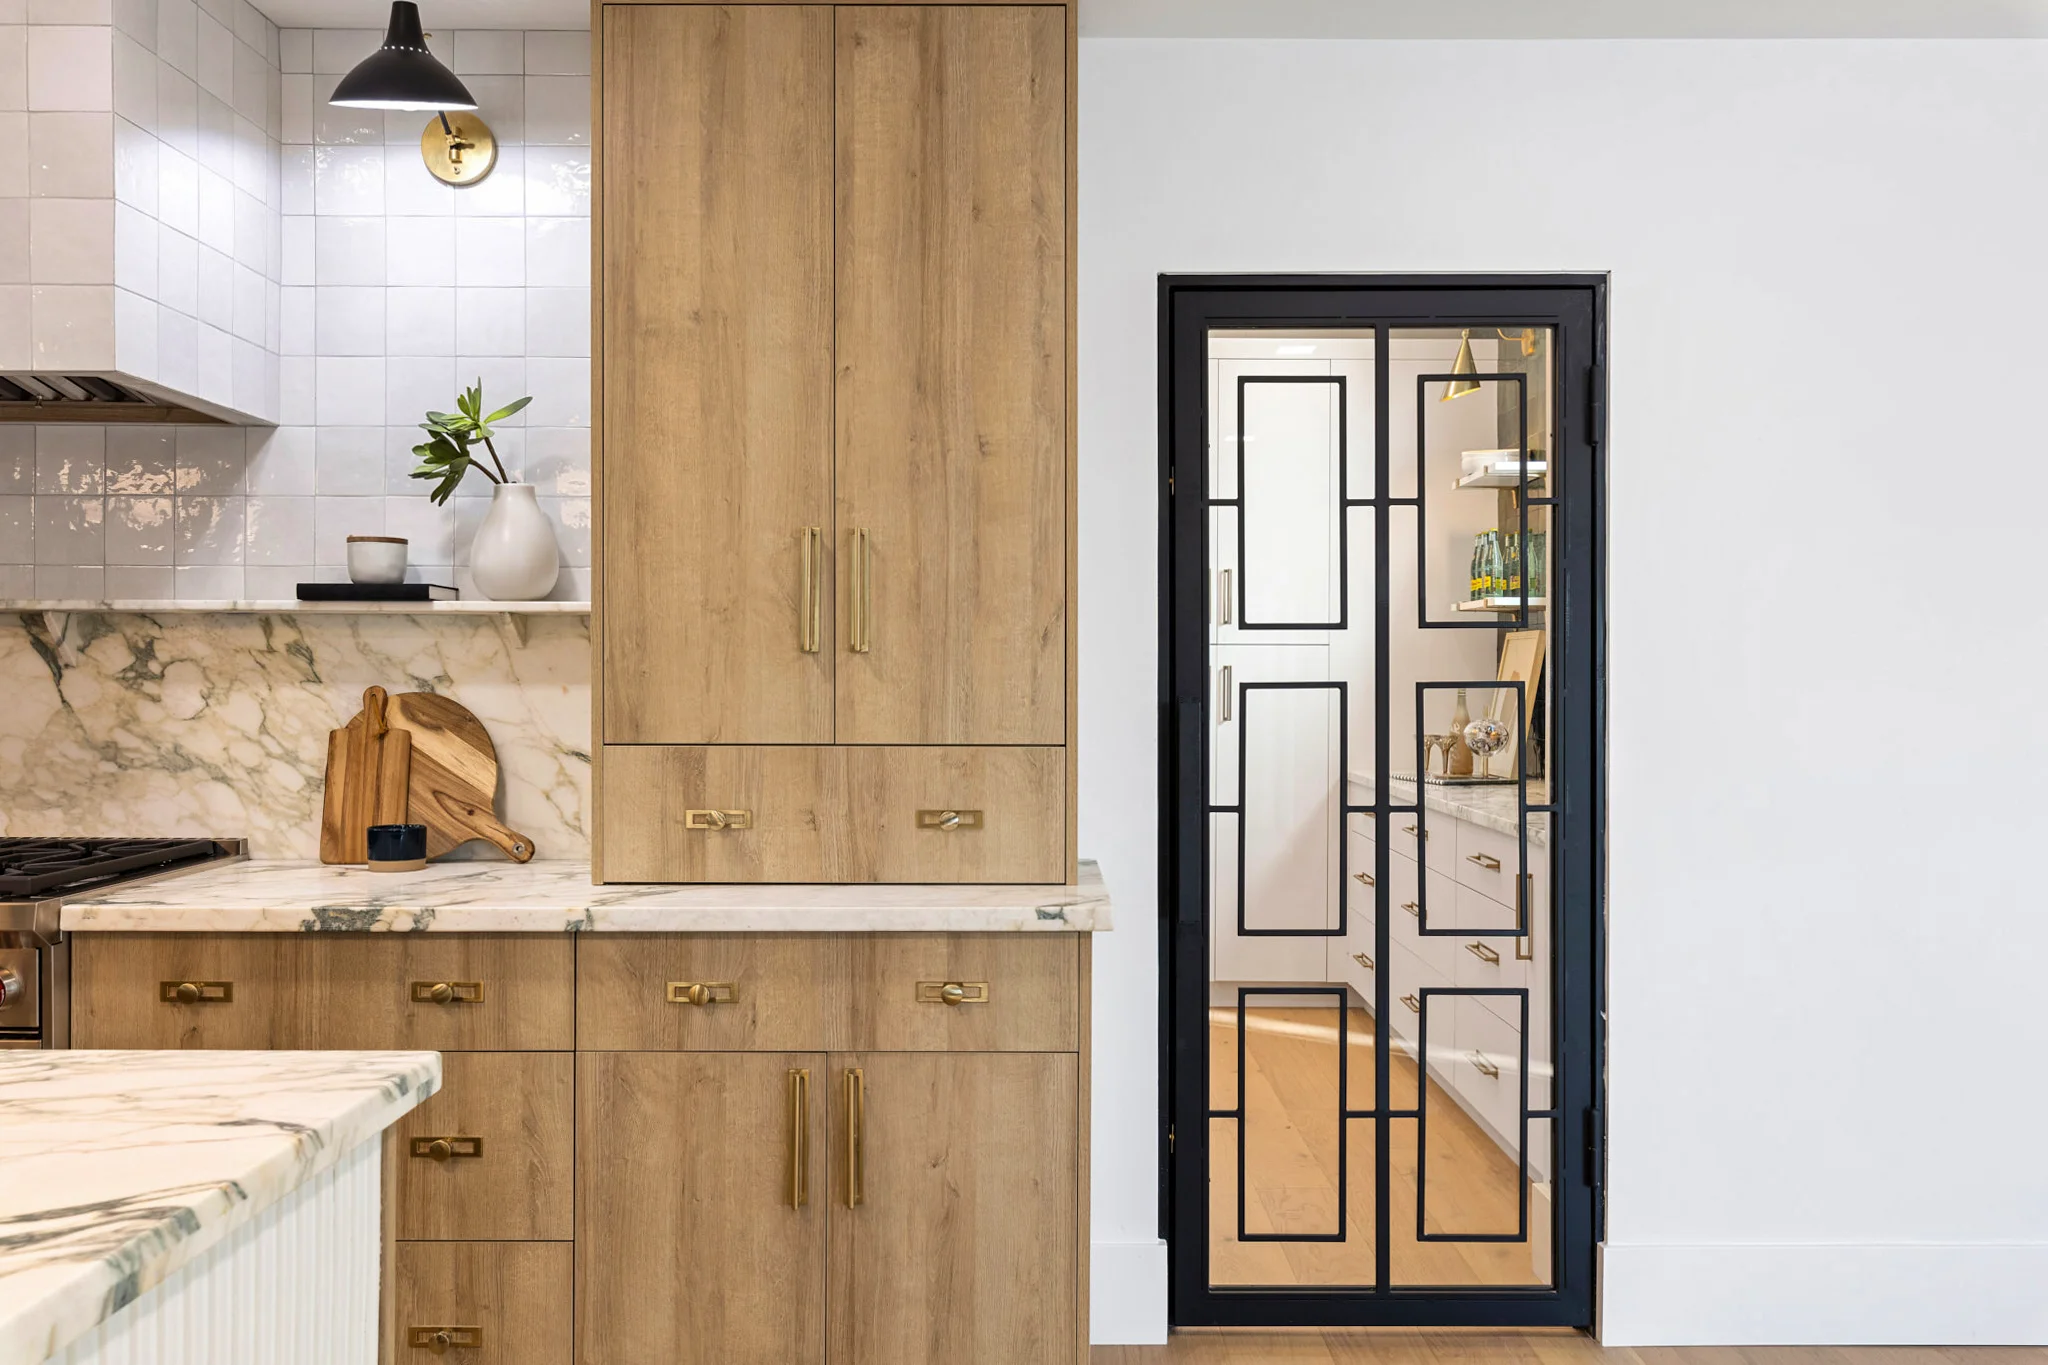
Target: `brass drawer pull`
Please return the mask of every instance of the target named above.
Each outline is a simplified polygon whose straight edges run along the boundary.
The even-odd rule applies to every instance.
[[[485,997],[485,988],[482,982],[449,981],[435,982],[414,981],[410,985],[411,1001],[441,1004],[468,1004],[481,1003]]]
[[[736,983],[731,981],[719,982],[699,982],[673,981],[667,983],[667,1002],[700,1006],[733,1003],[736,999]]]
[[[791,1121],[790,1170],[790,1200],[792,1208],[803,1208],[808,1202],[808,1088],[810,1073],[808,1069],[792,1069],[788,1072]]]
[[[1472,854],[1466,856],[1466,861],[1473,863],[1485,870],[1498,872],[1502,865],[1499,859],[1483,854]]]
[[[1474,941],[1466,945],[1466,950],[1486,963],[1493,965],[1498,965],[1501,959],[1497,951],[1482,942]]]
[[[1357,952],[1352,954],[1353,959],[1364,969],[1368,971],[1375,970],[1375,964],[1372,958],[1364,952]]]
[[[845,1095],[848,1113],[848,1178],[846,1202],[848,1208],[859,1207],[864,1201],[864,1109],[865,1101],[864,1072],[858,1068],[850,1068],[844,1073]]]
[[[723,830],[740,830],[753,828],[753,813],[751,809],[685,809],[684,829]]]
[[[1410,824],[1403,827],[1405,833],[1411,836],[1426,840],[1429,836],[1429,832],[1425,830],[1419,830],[1416,824]]]
[[[936,829],[945,831],[984,829],[985,820],[983,811],[962,809],[926,810],[921,809],[916,812],[916,826],[921,829]]]
[[[228,981],[162,981],[160,985],[160,1000],[165,1003],[190,1004],[231,1003],[234,997],[234,984]]]
[[[1401,903],[1401,908],[1419,919],[1420,911],[1418,903],[1414,901]]]
[[[1400,996],[1400,1001],[1414,1013],[1419,1014],[1421,1010],[1420,1002],[1413,994]]]
[[[1218,673],[1219,697],[1219,723],[1229,723],[1232,718],[1233,675],[1234,670],[1232,665],[1223,665]]]
[[[849,644],[852,653],[869,653],[872,646],[872,544],[870,532],[865,527],[853,530],[851,558],[851,581],[849,596],[850,635]]]
[[[1360,872],[1353,874],[1354,878],[1366,887],[1372,887],[1376,886],[1376,882],[1372,875],[1365,872]]]
[[[415,1326],[408,1329],[408,1345],[413,1348],[423,1348],[438,1356],[452,1349],[479,1348],[483,1343],[483,1335],[480,1326]]]
[[[1219,609],[1219,624],[1227,625],[1232,623],[1232,574],[1230,568],[1224,568],[1219,571],[1218,605]]]
[[[1517,961],[1534,961],[1533,934],[1527,922],[1527,902],[1533,895],[1533,873],[1523,873],[1517,880],[1517,929],[1523,931],[1516,939],[1515,956]]]
[[[451,1135],[443,1137],[413,1137],[410,1141],[410,1157],[431,1159],[438,1163],[460,1158],[480,1158],[483,1154],[483,1140],[474,1136]]]
[[[818,653],[821,646],[822,555],[821,550],[822,527],[813,526],[802,527],[800,547],[801,569],[801,599],[799,609],[800,651],[806,653]]]
[[[959,982],[919,981],[916,988],[916,1000],[921,1003],[938,1003],[950,1006],[989,1003],[989,986],[987,982]]]
[[[1467,1054],[1474,1067],[1482,1074],[1490,1078],[1497,1078],[1501,1072],[1499,1066],[1490,1062],[1484,1054],[1477,1051]]]

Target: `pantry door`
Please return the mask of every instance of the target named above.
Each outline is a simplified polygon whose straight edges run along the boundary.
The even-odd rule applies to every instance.
[[[1163,282],[1164,693],[1171,728],[1162,781],[1172,927],[1168,1020],[1172,1051],[1163,1148],[1176,1325],[1591,1325],[1599,1202],[1600,552],[1605,281],[1595,276],[1492,279],[1171,277]]]

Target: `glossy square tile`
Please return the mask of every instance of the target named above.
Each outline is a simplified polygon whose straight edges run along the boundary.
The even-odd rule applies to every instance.
[[[316,219],[315,282],[322,286],[363,286],[384,284],[386,255],[385,219],[381,217],[352,217],[321,217]]]
[[[110,565],[106,567],[104,597],[109,600],[152,601],[175,600],[175,574],[171,565]]]
[[[226,333],[231,329],[233,317],[233,261],[203,241],[197,250],[199,287],[197,317],[201,323]]]
[[[384,148],[380,146],[320,147],[314,149],[315,165],[314,211],[322,215],[381,215],[384,211]],[[288,200],[285,211],[293,211]]]
[[[159,223],[157,231],[157,297],[164,306],[189,315],[196,315],[198,304],[198,245],[193,238],[167,224]]]
[[[590,473],[590,429],[535,425],[527,427],[524,479],[534,484],[539,495],[588,496],[591,490]]]
[[[588,288],[530,288],[525,291],[526,309],[525,343],[528,356],[573,358],[590,356],[591,298]]]
[[[104,430],[105,491],[111,495],[164,495],[175,491],[177,465],[176,428],[168,425],[109,424]]]
[[[44,600],[97,601],[105,598],[106,571],[102,565],[55,565],[39,564],[35,567],[33,597]]]
[[[322,425],[315,430],[315,492],[322,496],[380,495],[385,491],[384,432],[383,427]]]
[[[44,424],[35,427],[36,455],[35,491],[39,494],[99,494],[105,489],[106,439],[104,427],[86,424]]]
[[[279,30],[280,63],[282,71],[289,73],[310,73],[312,69],[312,45],[313,31],[309,29],[296,28]]]
[[[385,535],[384,513],[387,499],[380,494],[375,496],[319,497],[315,503],[315,565],[346,566],[346,540],[349,535]]]
[[[397,433],[391,448],[403,453],[409,471],[411,462],[410,447],[425,440],[427,435],[416,427],[429,411],[454,412],[459,389],[456,379],[454,359],[447,357],[394,357],[387,361],[386,417],[392,425],[386,430]]]
[[[455,353],[456,320],[455,301],[457,291],[449,286],[391,288],[386,291],[386,352],[393,356],[427,356],[452,357]]]
[[[25,198],[0,198],[0,284],[24,284],[30,281],[29,234],[29,201]]]
[[[194,240],[199,237],[199,168],[194,161],[167,143],[161,143],[158,150],[157,216],[162,223]]]
[[[32,25],[27,31],[27,107],[31,110],[73,110],[112,111],[112,28],[90,25]]]
[[[28,115],[26,111],[0,111],[0,198],[23,198],[29,194],[28,135]]]
[[[172,68],[188,77],[196,73],[196,17],[199,11],[194,0],[157,0],[157,32],[156,53]]]
[[[27,495],[15,494],[0,494],[0,564],[32,564],[34,560],[34,531],[33,498]]]
[[[194,78],[200,89],[225,102],[231,96],[233,81],[233,35],[218,19],[205,12],[203,7],[195,17],[196,55]]]
[[[160,306],[158,313],[158,381],[177,389],[188,391],[194,386],[197,371],[197,320],[192,316],[168,306]]]
[[[28,106],[27,57],[27,27],[21,22],[0,23],[0,110],[26,110]]]
[[[344,357],[323,355],[317,359],[315,422],[323,427],[332,424],[383,425],[384,379],[385,362],[382,356]]]
[[[177,474],[176,492],[180,495],[231,495],[243,492],[246,463],[245,428],[186,426],[180,428],[176,436]]]
[[[589,75],[591,70],[591,43],[589,30],[536,31],[525,32],[525,71],[527,75]]]
[[[250,565],[312,565],[314,561],[315,527],[315,498],[308,496],[251,496],[246,500],[247,550],[245,562]]]
[[[105,499],[99,496],[63,496],[38,494],[34,500],[36,562],[40,565],[102,565],[105,560]]]
[[[173,561],[174,519],[171,496],[112,496],[106,500],[106,562],[110,565],[170,565]]]
[[[452,286],[456,281],[456,221],[451,217],[429,218],[392,217],[386,220],[386,278],[388,284],[396,286]]]
[[[452,506],[435,506],[426,494],[431,484],[422,481],[412,484],[416,491],[403,496],[388,496],[385,505],[384,534],[405,537],[408,541],[408,561],[419,564],[452,564],[455,516]]]
[[[179,563],[173,569],[175,599],[205,601],[232,601],[244,598],[244,576],[241,567]]]
[[[478,218],[457,219],[455,245],[455,283],[464,286],[519,286],[524,284],[524,224],[519,218]]]
[[[466,388],[481,381],[485,411],[492,411],[528,394],[527,381],[527,360],[522,357],[486,357],[457,355],[454,374],[458,387]],[[509,428],[523,428],[528,422],[528,412],[524,410],[503,421]]]
[[[118,286],[114,292],[115,332],[114,368],[138,379],[153,381],[157,379],[158,359],[157,305],[152,299]]]
[[[385,212],[394,218],[449,217],[455,213],[457,189],[436,179],[428,172],[419,155],[416,141],[390,148],[385,159]]]
[[[261,349],[266,341],[267,329],[267,284],[258,272],[246,265],[238,263],[234,265],[233,334],[240,340]]]
[[[312,495],[315,491],[315,429],[311,427],[254,428],[249,431],[245,485],[249,495]]]
[[[37,427],[25,424],[0,424],[0,495],[25,495],[35,492],[37,462],[36,439]]]
[[[113,40],[112,111],[145,130],[153,130],[156,122],[158,58],[146,46],[124,33],[117,32]]]
[[[589,76],[529,76],[525,80],[524,98],[525,114],[525,141],[529,146],[552,145],[587,145],[591,138],[591,96]]]
[[[280,282],[290,286],[311,286],[316,284],[317,236],[317,219],[310,215],[289,215],[280,217],[281,258],[280,263]]]
[[[158,213],[159,157],[160,142],[155,136],[122,119],[115,118],[113,127],[112,193],[122,202],[139,210],[154,219]]]
[[[154,131],[162,140],[188,157],[196,158],[198,154],[199,125],[197,107],[198,89],[189,76],[171,68],[168,62],[160,57],[157,84],[157,113]]]
[[[500,147],[492,172],[482,180],[452,189],[455,213],[459,216],[516,217],[524,214],[526,188],[523,177],[526,149],[514,145]]]
[[[515,288],[481,288],[465,287],[456,289],[456,353],[483,356],[511,356],[526,354],[526,291]]]
[[[590,423],[590,362],[586,359],[529,357],[525,365],[527,386],[534,398],[529,414],[530,422],[559,426],[587,427]]]
[[[315,289],[315,350],[319,356],[382,356],[385,352],[385,290],[380,287],[323,287]]]
[[[32,367],[98,369],[109,366],[114,346],[114,290],[112,285],[49,285],[37,283],[29,286],[31,362]]]
[[[456,30],[449,36],[429,39],[429,46],[460,76],[492,73],[521,73],[524,68],[524,34],[517,30]]]
[[[43,197],[104,197],[114,194],[114,117],[111,113],[31,112],[28,117],[30,194]]]
[[[314,73],[338,76],[345,73],[380,46],[383,31],[376,29],[344,30],[320,29],[312,32],[312,69]]]
[[[538,216],[588,216],[590,209],[590,153],[587,148],[534,146],[526,148],[526,212]]]
[[[56,284],[112,284],[114,280],[114,202],[110,199],[35,199],[30,202],[30,273],[33,282]]]
[[[590,282],[590,219],[567,217],[528,217],[525,221],[525,282],[530,286],[561,287],[587,287]]]

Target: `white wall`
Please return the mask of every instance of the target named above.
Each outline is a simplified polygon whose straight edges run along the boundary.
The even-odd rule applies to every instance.
[[[2037,497],[2012,470],[2041,440],[2026,363],[2048,296],[2038,245],[2048,198],[2048,46],[2033,42],[1280,42],[1089,40],[1081,44],[1081,847],[1105,865],[1123,926],[1096,944],[1094,1169],[1098,1340],[1132,1340],[1164,1325],[1163,1256],[1156,1239],[1156,275],[1162,271],[1612,270],[1610,805],[1611,1157],[1604,1328],[1612,1341],[2048,1341],[2047,1092],[2033,1075],[2048,1033],[2036,996],[2048,935],[2038,868],[2045,734],[2025,713],[2047,659],[2040,606],[2012,595],[2037,575]]]

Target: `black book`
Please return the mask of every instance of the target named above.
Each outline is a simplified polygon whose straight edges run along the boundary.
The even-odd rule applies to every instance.
[[[299,583],[295,594],[299,600],[313,602],[381,601],[449,601],[458,599],[457,589],[443,585],[422,583],[367,584],[349,582]]]

